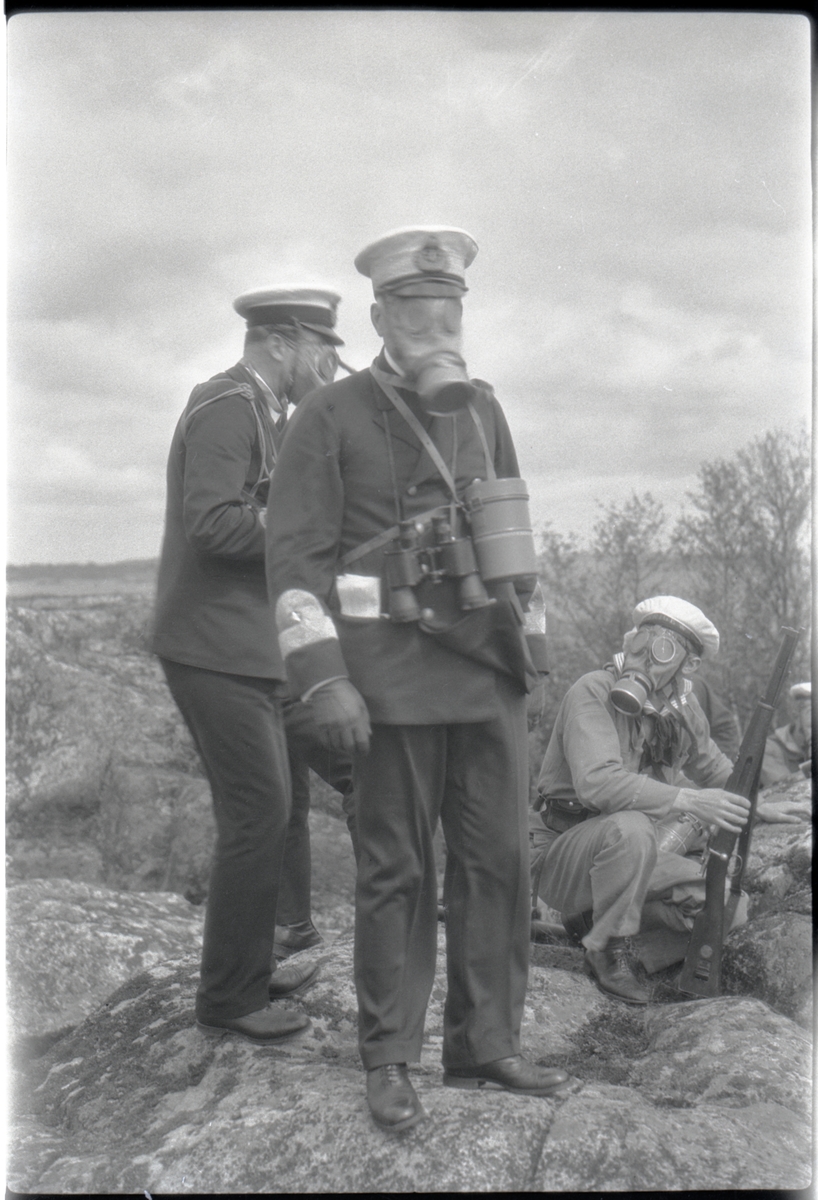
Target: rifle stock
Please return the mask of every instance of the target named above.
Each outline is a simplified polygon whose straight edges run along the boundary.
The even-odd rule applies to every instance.
[[[680,991],[693,996],[712,997],[719,994],[725,925],[725,894],[728,869],[738,836],[740,857],[731,882],[731,912],[738,900],[755,812],[759,781],[766,740],[800,632],[783,626],[782,640],[765,694],[757,703],[741,745],[735,766],[723,789],[747,797],[751,805],[746,826],[739,836],[722,828],[710,839],[706,870],[705,905],[695,919],[686,956],[677,985]]]

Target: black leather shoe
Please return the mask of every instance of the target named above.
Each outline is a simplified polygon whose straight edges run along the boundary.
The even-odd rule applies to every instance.
[[[271,1000],[281,999],[306,990],[316,982],[319,977],[321,968],[320,963],[310,963],[308,964],[293,964],[278,968],[273,972],[268,988],[268,992]]]
[[[586,970],[595,980],[598,986],[603,992],[627,1003],[645,1006],[649,1000],[649,992],[638,980],[628,961],[624,939],[612,938],[603,950],[586,950],[585,959]]]
[[[273,954],[280,961],[302,950],[308,949],[323,943],[323,938],[310,919],[296,924],[283,926],[275,925]]]
[[[367,1099],[371,1114],[376,1124],[392,1133],[407,1130],[426,1118],[426,1114],[409,1079],[406,1063],[393,1063],[370,1069],[367,1073]]]
[[[220,1035],[227,1032],[236,1034],[256,1044],[266,1045],[275,1044],[295,1036],[307,1029],[311,1023],[309,1018],[300,1012],[277,1005],[268,1004],[265,1008],[239,1018],[227,1019],[209,1018],[207,1022],[197,1019],[197,1027],[208,1035]]]
[[[444,1070],[443,1082],[446,1086],[468,1089],[500,1089],[523,1095],[546,1097],[568,1090],[575,1090],[579,1082],[562,1069],[546,1068],[530,1063],[519,1054],[474,1067],[466,1068],[453,1068]]]

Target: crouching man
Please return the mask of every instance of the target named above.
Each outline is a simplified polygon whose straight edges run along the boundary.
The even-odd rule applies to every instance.
[[[697,607],[680,598],[663,596],[642,601],[634,610],[635,628],[625,636],[623,649],[606,668],[585,674],[569,689],[560,707],[538,779],[539,795],[531,815],[532,869],[543,901],[561,913],[566,930],[585,947],[586,968],[603,991],[628,1003],[647,1004],[648,993],[629,963],[624,940],[641,933],[634,948],[649,973],[683,959],[694,916],[705,902],[701,860],[689,852],[703,849],[708,829],[716,825],[736,833],[746,824],[749,801],[722,789],[733,767],[711,738],[708,723],[692,690],[691,679],[703,659],[717,654],[719,632]],[[746,921],[746,901],[738,906],[734,925]]]

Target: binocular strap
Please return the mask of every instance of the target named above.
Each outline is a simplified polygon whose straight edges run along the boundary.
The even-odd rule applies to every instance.
[[[434,463],[452,495],[455,502],[459,503],[454,479],[437,447],[422,424],[401,397],[386,375],[373,363],[370,369],[372,375],[387,397],[416,435]],[[477,430],[484,453],[488,479],[496,479],[496,474],[489,450],[484,428],[473,405],[469,403],[467,407]]]
[[[454,479],[437,447],[422,424],[400,396],[387,375],[374,362],[369,369],[375,381],[416,435],[434,463],[452,495],[453,503],[460,506]],[[388,544],[399,534],[399,525],[395,524],[351,550],[341,557],[339,564],[344,570],[367,554]],[[496,474],[484,428],[478,413],[470,401],[468,408],[478,434],[483,449],[488,480],[496,480]],[[385,426],[398,522],[403,517],[395,472],[388,415],[386,414]],[[429,519],[441,506],[418,515],[417,520]]]

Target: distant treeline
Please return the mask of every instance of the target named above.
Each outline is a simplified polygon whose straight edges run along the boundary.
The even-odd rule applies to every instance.
[[[809,679],[811,611],[809,557],[810,454],[807,432],[776,429],[749,444],[730,459],[706,462],[680,516],[673,525],[649,491],[622,504],[600,505],[600,516],[588,541],[546,527],[541,533],[540,569],[546,596],[551,668],[539,738],[547,738],[563,694],[580,675],[611,660],[632,624],[632,608],[641,600],[657,594],[676,594],[699,606],[721,631],[720,656],[702,672],[745,727],[773,660],[781,626],[805,627],[789,681]],[[7,575],[10,595],[149,591],[154,585],[159,560],[141,559],[112,563],[9,565]]]
[[[107,579],[112,578],[155,577],[158,567],[158,559],[139,559],[110,563],[53,563],[14,565],[7,565],[7,580],[12,581],[23,581],[35,579],[48,579],[61,580],[67,578]]]

